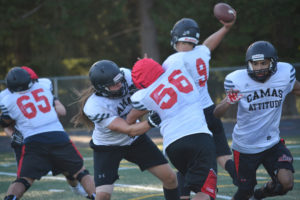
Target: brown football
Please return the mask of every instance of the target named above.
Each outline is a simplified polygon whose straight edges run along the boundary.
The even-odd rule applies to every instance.
[[[234,9],[229,5],[225,3],[217,3],[214,7],[214,13],[215,17],[219,20],[221,20],[225,22],[231,22],[234,18]]]

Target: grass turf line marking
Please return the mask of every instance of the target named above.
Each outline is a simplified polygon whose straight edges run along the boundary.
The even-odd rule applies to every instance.
[[[125,187],[137,189],[149,191],[149,190],[154,191],[160,192],[164,191],[160,188],[149,187],[137,185],[118,184],[114,184],[115,186],[120,187]],[[40,179],[51,180],[56,180],[65,181],[67,180],[63,177],[54,177],[48,176],[44,176]],[[11,176],[16,176],[16,173],[14,173],[0,172],[0,175]],[[222,195],[217,195],[218,198],[225,199],[231,199],[231,197]]]

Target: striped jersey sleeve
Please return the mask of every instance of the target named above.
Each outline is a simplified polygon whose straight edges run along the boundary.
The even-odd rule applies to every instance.
[[[296,80],[296,76],[294,75],[296,75],[296,71],[294,67],[292,65],[290,72],[290,83],[291,83]]]
[[[133,108],[137,109],[138,110],[147,110],[147,109],[144,104],[143,101],[144,97],[143,99],[144,94],[143,96],[143,90],[140,90],[138,91],[131,96],[131,100]]]
[[[235,86],[232,80],[230,80],[228,76],[225,78],[224,85],[225,91],[231,90],[235,89]]]

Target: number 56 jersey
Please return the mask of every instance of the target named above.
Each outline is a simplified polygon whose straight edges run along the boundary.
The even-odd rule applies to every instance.
[[[0,107],[4,116],[8,116],[16,122],[15,128],[22,132],[24,139],[35,134],[53,131],[64,131],[63,127],[59,121],[58,117],[53,105],[54,98],[52,92],[52,85],[50,79],[39,79],[39,81],[33,84],[33,86],[28,90],[21,92],[16,92],[12,93],[7,89],[6,89],[0,93]]]
[[[163,137],[163,145],[165,150],[169,144],[185,136],[197,133],[206,133],[211,134],[207,126],[203,111],[199,99],[200,99],[200,95],[195,85],[193,80],[184,67],[182,59],[180,58],[172,63],[172,67],[167,70],[153,83],[147,88],[137,91],[131,98],[132,104],[136,109],[143,110],[145,109],[154,111],[158,113],[162,121],[160,125],[161,127],[160,131]]]

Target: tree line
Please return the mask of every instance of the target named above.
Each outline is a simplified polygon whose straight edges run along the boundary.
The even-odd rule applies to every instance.
[[[200,26],[200,42],[222,26],[213,15],[213,6],[220,1],[210,0],[186,0],[182,1],[168,0],[163,1],[159,0],[69,0],[0,0],[0,7],[0,79],[4,78],[10,67],[26,65],[31,67],[41,76],[86,75],[92,63],[102,59],[109,59],[114,61],[120,66],[131,68],[135,61],[145,53],[156,60],[161,62],[174,52],[170,44],[170,31],[176,21],[184,17],[194,18]],[[289,62],[299,62],[300,54],[300,1],[288,0],[251,0],[241,0],[237,1],[223,1],[235,8],[238,14],[236,23],[217,49],[212,54],[211,67],[244,65],[245,52],[249,44],[257,40],[267,40],[274,44],[278,51],[280,59]]]

